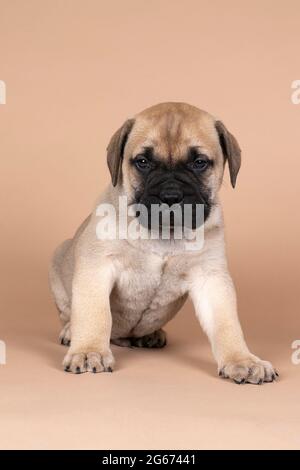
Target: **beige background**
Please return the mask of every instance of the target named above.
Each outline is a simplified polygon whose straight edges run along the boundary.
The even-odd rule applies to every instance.
[[[0,367],[0,448],[300,448],[300,367],[291,363],[291,342],[300,338],[299,315],[299,246],[300,224],[298,212],[300,159],[299,150],[300,107],[291,103],[291,82],[299,78],[300,4],[298,0],[226,0],[143,0],[0,0],[0,78],[7,84],[7,105],[0,105],[1,203],[1,339],[7,343],[7,365]],[[113,374],[71,376],[62,372],[61,363],[65,350],[57,342],[60,325],[48,291],[47,268],[52,251],[61,240],[70,236],[89,211],[96,197],[109,179],[105,161],[105,149],[111,135],[126,118],[152,104],[166,100],[186,101],[203,108],[220,117],[237,137],[243,150],[243,163],[236,190],[231,189],[227,172],[222,191],[224,206],[229,261],[238,292],[240,315],[249,344],[256,354],[272,361],[281,372],[280,382],[259,387],[234,385],[218,379],[207,341],[196,322],[190,303],[168,327],[169,346],[161,351],[128,350],[114,347],[118,367]]]

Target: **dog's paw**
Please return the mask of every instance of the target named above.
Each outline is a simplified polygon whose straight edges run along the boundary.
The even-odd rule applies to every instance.
[[[230,379],[239,384],[247,383],[260,385],[265,382],[272,382],[276,380],[279,375],[277,371],[273,367],[271,363],[267,361],[262,361],[254,356],[247,359],[227,363],[219,369],[219,376],[226,379]]]
[[[63,363],[64,371],[78,374],[86,372],[96,373],[103,372],[112,372],[114,365],[114,359],[112,354],[110,350],[105,353],[96,352],[78,353],[68,353],[65,357]]]
[[[163,348],[167,343],[167,337],[165,331],[160,329],[152,333],[141,337],[134,337],[111,339],[111,343],[122,347],[126,347],[133,348],[131,347],[142,348]]]
[[[59,336],[59,340],[60,344],[67,346],[70,346],[71,341],[71,337],[70,322],[67,322],[61,331],[60,335]]]
[[[159,329],[151,334],[143,336],[143,337],[136,338],[134,337],[130,338],[131,344],[132,347],[145,348],[163,348],[167,343],[167,339],[165,331],[161,329]]]

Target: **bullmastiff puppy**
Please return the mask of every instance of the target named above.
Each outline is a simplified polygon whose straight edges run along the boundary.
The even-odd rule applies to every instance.
[[[65,241],[56,249],[50,269],[50,285],[63,326],[60,336],[61,343],[70,347],[63,361],[64,370],[74,373],[113,371],[114,361],[110,343],[131,347],[161,348],[166,345],[166,335],[162,328],[180,309],[189,295],[192,300],[197,318],[209,339],[220,377],[232,379],[236,383],[262,384],[276,379],[277,373],[270,362],[262,360],[250,352],[246,344],[238,318],[235,289],[227,267],[224,243],[223,218],[218,194],[222,181],[225,164],[228,164],[231,183],[234,188],[241,163],[241,152],[237,141],[222,122],[206,112],[185,103],[162,103],[149,108],[126,121],[112,137],[107,149],[107,162],[111,176],[111,182],[99,198],[93,211],[80,226],[73,238]],[[192,207],[192,225],[189,232],[202,230],[205,239],[200,249],[188,249],[191,240],[175,239],[171,217],[169,239],[164,239],[159,229],[156,239],[126,235],[118,236],[99,237],[99,206],[113,206],[117,217],[120,212],[120,197],[124,198],[128,207],[138,203],[150,210],[152,206]],[[147,232],[151,227],[151,215],[140,221],[138,211],[129,217],[128,224],[134,220]],[[199,204],[203,209],[202,223],[197,223],[194,210]],[[116,222],[109,220],[109,226]]]

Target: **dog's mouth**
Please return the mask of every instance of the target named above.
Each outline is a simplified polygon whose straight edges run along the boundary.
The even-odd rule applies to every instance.
[[[170,230],[171,234],[176,229],[184,228],[194,230],[200,227],[205,222],[209,215],[211,210],[211,202],[202,200],[198,202],[183,199],[183,200],[175,204],[169,205],[159,200],[153,201],[148,199],[140,198],[140,200],[134,204],[135,210],[135,216],[141,225],[149,230],[160,232],[164,230]]]

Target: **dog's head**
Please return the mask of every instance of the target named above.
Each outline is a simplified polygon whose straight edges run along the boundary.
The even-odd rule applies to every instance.
[[[241,161],[241,154],[239,146],[235,138],[226,128],[223,123],[204,111],[190,105],[182,103],[161,103],[145,110],[126,122],[112,137],[107,150],[107,159],[113,185],[122,188],[131,203],[141,203],[149,209],[154,204],[165,204],[169,206],[177,204],[183,207],[187,203],[194,209],[198,203],[204,205],[204,221],[208,218],[222,181],[226,160],[228,163],[231,182],[234,188]],[[196,223],[193,219],[193,229]],[[147,223],[151,223],[150,217]]]

